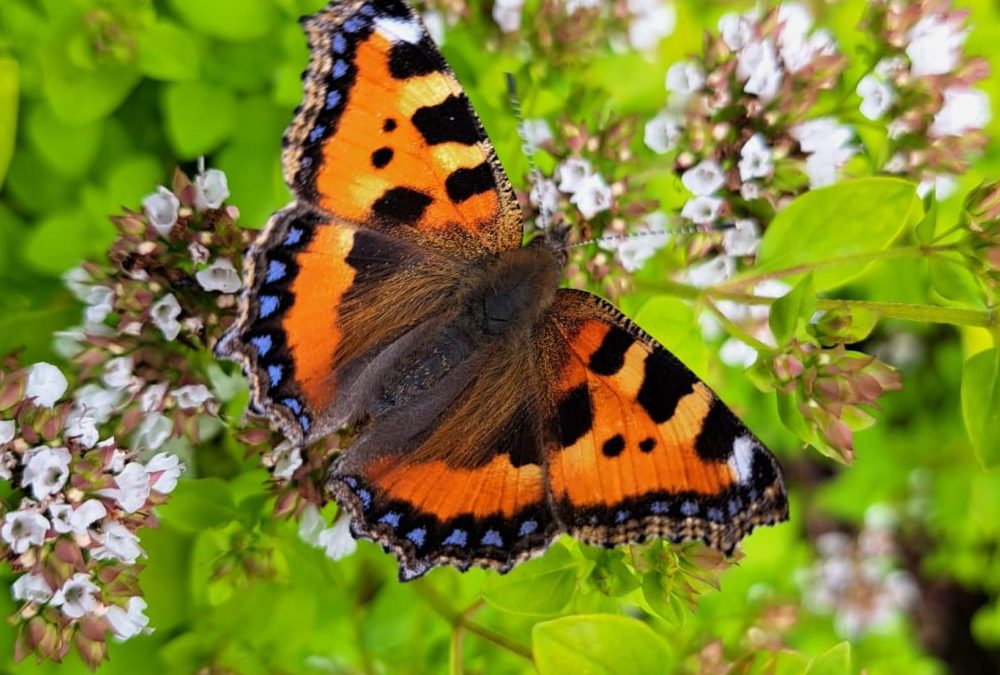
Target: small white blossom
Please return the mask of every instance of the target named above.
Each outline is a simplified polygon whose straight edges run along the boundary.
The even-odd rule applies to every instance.
[[[16,554],[22,554],[32,546],[39,546],[44,542],[46,533],[50,526],[49,521],[37,511],[12,511],[4,515],[3,525],[0,529],[0,537],[10,545],[12,551]]]
[[[672,64],[667,72],[665,80],[665,87],[668,91],[682,98],[686,98],[701,90],[705,83],[705,74],[700,64],[693,61],[682,61]]]
[[[29,573],[21,576],[12,584],[11,591],[12,595],[15,600],[26,601],[38,604],[42,604],[48,602],[54,593],[43,575],[35,573]]]
[[[147,462],[146,469],[151,481],[151,489],[161,494],[168,494],[173,491],[177,484],[179,476],[185,467],[179,461],[177,455],[170,453],[158,453]]]
[[[347,514],[341,514],[332,527],[324,530],[318,534],[319,545],[324,549],[327,556],[333,560],[339,560],[355,552],[357,544],[350,531],[350,522]]]
[[[783,73],[779,64],[774,44],[769,38],[758,42],[752,42],[746,45],[740,52],[737,64],[737,75],[746,81],[744,91],[766,101],[771,100],[777,93],[783,80]]]
[[[107,511],[101,500],[91,499],[74,508],[71,504],[53,504],[48,508],[51,516],[52,528],[59,533],[71,533],[83,536],[93,524],[107,515]]]
[[[68,270],[62,274],[61,278],[64,284],[76,298],[83,302],[86,302],[87,295],[92,287],[93,280],[89,273],[81,266],[77,266]]]
[[[84,314],[84,319],[87,324],[101,324],[112,310],[115,297],[113,289],[100,285],[96,285],[89,288],[84,299],[86,306]]]
[[[655,212],[646,216],[643,227],[637,229],[616,247],[616,254],[624,269],[630,272],[636,271],[661,248],[669,242],[671,236],[667,230],[668,219],[666,215],[660,212]]]
[[[968,32],[960,28],[960,20],[945,21],[941,15],[932,15],[922,16],[910,31],[908,36],[910,41],[905,51],[911,62],[911,71],[914,76],[944,75],[952,71],[959,65],[962,54],[961,50]]]
[[[756,133],[741,147],[741,158],[739,162],[740,177],[742,181],[749,181],[755,178],[768,178],[773,170],[772,151],[760,133]]]
[[[136,431],[133,444],[136,449],[143,449],[156,450],[169,439],[173,430],[173,423],[170,418],[158,412],[154,412],[145,416]]]
[[[744,182],[740,188],[740,194],[743,199],[748,201],[752,201],[760,198],[761,194],[761,188],[759,184],[754,182]]]
[[[505,33],[512,33],[516,32],[520,29],[523,6],[523,0],[495,0],[493,5],[492,14],[493,19],[497,24],[501,31]]]
[[[534,149],[554,138],[550,127],[547,121],[542,118],[524,119],[523,124],[526,142]]]
[[[806,160],[805,171],[809,179],[811,188],[817,188],[831,185],[836,182],[839,170],[854,154],[854,148],[840,148],[833,150],[825,150],[809,155]]]
[[[186,385],[175,390],[172,393],[178,407],[182,409],[194,409],[212,399],[212,395],[208,388],[202,384],[196,384],[194,385]]]
[[[696,196],[711,195],[724,185],[725,176],[717,161],[706,159],[685,171],[681,178],[682,182],[687,189]]]
[[[681,214],[683,217],[697,224],[709,224],[713,222],[718,218],[723,202],[720,198],[705,196],[696,196],[686,202],[682,209]]]
[[[754,364],[758,356],[756,349],[739,340],[732,338],[728,338],[723,344],[720,349],[719,355],[721,360],[726,364],[733,367],[747,368]]]
[[[72,457],[66,448],[53,448],[42,446],[25,455],[25,466],[22,478],[22,487],[30,487],[35,498],[41,500],[61,490],[69,476],[69,465]]]
[[[67,360],[73,359],[83,351],[83,342],[86,337],[82,328],[77,327],[61,331],[57,331],[53,332],[52,348],[55,353]]]
[[[151,318],[153,322],[160,330],[167,340],[174,340],[178,335],[180,331],[180,324],[177,320],[181,313],[181,308],[177,300],[173,294],[167,294],[153,305],[151,309]]]
[[[161,185],[157,191],[145,197],[142,202],[143,207],[150,225],[155,229],[160,236],[166,238],[177,222],[179,213],[180,203],[176,195]]]
[[[600,212],[607,210],[613,203],[612,191],[600,174],[593,173],[578,184],[570,200],[585,218],[590,219]]]
[[[133,359],[129,356],[123,356],[111,359],[106,365],[102,379],[107,386],[113,389],[119,389],[127,387],[131,383],[133,368]]]
[[[628,27],[628,37],[630,45],[637,50],[649,50],[655,48],[662,39],[672,34],[676,25],[676,12],[672,4],[667,4],[654,0],[650,2],[646,0],[628,0],[627,6],[632,17]]]
[[[145,555],[145,551],[140,547],[138,537],[120,522],[112,521],[105,525],[100,539],[101,545],[95,548],[92,552],[93,557],[98,560],[114,559],[130,565],[135,563],[138,557]]]
[[[283,480],[290,480],[295,471],[302,465],[303,461],[300,449],[294,446],[288,441],[283,441],[274,450],[272,454],[274,465],[273,473],[274,477]]]
[[[78,415],[85,414],[95,419],[98,425],[108,421],[111,415],[122,403],[125,393],[120,389],[109,390],[91,382],[76,390],[74,395],[75,403],[73,414]]]
[[[192,242],[188,247],[188,251],[192,261],[197,265],[199,265],[207,263],[210,255],[209,249],[205,246],[198,242]]]
[[[144,466],[136,462],[128,462],[121,472],[115,476],[116,487],[100,490],[98,494],[114,499],[126,513],[132,513],[141,508],[147,501],[150,491],[149,477]]]
[[[63,614],[72,619],[77,619],[96,610],[99,606],[94,594],[99,592],[99,588],[93,583],[88,575],[81,573],[76,573],[69,579],[63,585],[52,597],[51,604],[62,609]]]
[[[573,194],[586,178],[592,175],[593,171],[589,161],[583,158],[575,157],[570,157],[560,164],[556,169],[555,173],[559,181],[559,190],[568,194]]]
[[[139,397],[140,407],[145,412],[157,410],[161,407],[167,391],[167,383],[156,383],[148,386]]]
[[[907,64],[905,59],[899,55],[894,57],[887,57],[882,59],[875,65],[874,70],[875,75],[885,81],[891,81],[899,74],[903,72],[907,69]]]
[[[688,269],[687,273],[690,284],[700,288],[717,284],[731,277],[735,272],[735,263],[731,257],[721,255]]]
[[[862,99],[860,110],[863,116],[870,120],[877,120],[887,113],[894,103],[896,99],[895,91],[890,85],[880,79],[876,75],[869,73],[863,77],[857,85],[856,92]]]
[[[538,208],[539,211],[547,217],[555,212],[559,206],[559,192],[555,182],[549,179],[542,179],[534,182],[529,193],[529,201]],[[540,225],[545,226],[548,224],[540,221]]]
[[[0,420],[0,445],[2,445],[10,442],[14,439],[16,432],[16,422],[13,420]]]
[[[96,421],[93,417],[86,415],[72,415],[68,418],[64,433],[66,438],[71,438],[76,440],[79,444],[85,448],[91,448],[99,441],[99,434]]]
[[[738,52],[752,40],[756,23],[756,16],[751,13],[741,14],[729,13],[722,16],[719,20],[718,25],[723,41],[732,52]]]
[[[723,249],[728,255],[736,257],[754,255],[757,251],[760,241],[760,231],[753,219],[740,219],[735,222],[734,227],[725,231],[723,238]]]
[[[853,131],[845,125],[839,124],[833,117],[821,117],[796,125],[790,129],[791,136],[798,141],[803,152],[812,153],[824,150],[837,149],[848,145],[853,138]]]
[[[326,524],[314,503],[308,503],[303,512],[300,521],[298,532],[301,539],[312,546],[319,547],[319,536]]]
[[[39,362],[29,367],[25,393],[26,398],[32,399],[35,405],[42,407],[52,407],[60,399],[67,389],[68,383],[63,373],[54,365],[44,362]]]
[[[932,189],[934,191],[938,200],[944,200],[953,194],[957,187],[957,180],[955,176],[948,174],[937,174],[934,178],[921,181],[917,188],[917,192],[921,198],[925,197]]]
[[[211,169],[197,175],[194,182],[195,190],[195,206],[198,211],[220,208],[230,194],[227,178],[223,171],[216,169]]]
[[[665,154],[676,147],[681,132],[681,128],[677,116],[668,112],[661,112],[645,124],[643,138],[645,145],[658,154]]]
[[[902,153],[897,152],[886,162],[883,168],[885,172],[895,174],[903,174],[908,168],[908,161],[905,155]]]
[[[201,287],[207,291],[218,291],[224,293],[234,293],[242,287],[240,276],[230,260],[226,258],[219,258],[206,268],[199,271],[195,274],[196,279]]]
[[[117,605],[108,606],[103,616],[108,623],[111,630],[118,639],[124,641],[142,633],[152,633],[151,629],[147,627],[150,619],[144,614],[147,604],[141,597],[130,597],[125,609]]]
[[[968,132],[983,128],[990,120],[990,104],[989,97],[982,91],[964,87],[950,87],[944,91],[944,102],[942,108],[936,115],[928,130],[931,136],[960,136]]]

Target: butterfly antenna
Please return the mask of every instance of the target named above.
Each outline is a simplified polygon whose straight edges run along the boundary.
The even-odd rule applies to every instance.
[[[612,241],[617,241],[652,236],[668,236],[680,234],[691,234],[706,233],[712,231],[725,231],[736,226],[731,223],[722,223],[708,227],[692,225],[680,225],[675,227],[660,229],[649,229],[623,234],[608,235],[566,245],[566,249],[580,248],[591,244]]]
[[[510,104],[516,120],[520,139],[522,152],[528,161],[531,185],[539,185],[544,178],[534,159],[536,149],[526,133],[525,124],[515,78],[512,73],[508,72],[505,75]],[[543,224],[550,222],[552,214],[542,205],[539,206]]]

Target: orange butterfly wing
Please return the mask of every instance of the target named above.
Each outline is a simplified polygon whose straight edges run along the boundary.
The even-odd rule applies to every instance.
[[[787,520],[787,500],[779,469],[773,457],[704,383],[653,339],[612,306],[596,296],[579,291],[560,290],[550,312],[550,324],[543,342],[554,410],[545,455],[550,494],[556,517],[571,535],[590,543],[609,546],[656,535],[674,540],[702,539],[713,547],[728,553],[754,526]]]

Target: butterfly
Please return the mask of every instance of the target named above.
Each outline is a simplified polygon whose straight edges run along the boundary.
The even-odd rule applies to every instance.
[[[489,567],[502,572],[542,552],[563,532],[589,544],[612,546],[656,536],[676,541],[699,539],[728,554],[754,526],[787,520],[787,499],[780,470],[773,456],[701,380],[632,321],[599,296],[559,286],[565,261],[565,232],[556,228],[522,246],[522,215],[513,189],[467,96],[416,14],[402,0],[342,0],[303,20],[312,53],[304,79],[305,97],[284,137],[283,171],[296,200],[273,215],[245,258],[245,289],[236,321],[220,344],[219,353],[242,363],[251,385],[251,404],[271,417],[294,444],[307,444],[349,427],[354,436],[330,467],[325,487],[350,516],[353,536],[374,540],[398,557],[401,580],[413,579],[440,565]]]

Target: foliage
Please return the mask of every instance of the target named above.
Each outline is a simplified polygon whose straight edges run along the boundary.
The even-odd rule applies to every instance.
[[[789,478],[793,522],[753,533],[733,560],[696,545],[646,544],[599,551],[563,537],[546,555],[503,575],[440,569],[411,584],[398,584],[394,561],[371,544],[350,542],[320,486],[335,440],[304,449],[288,447],[258,418],[244,416],[246,385],[231,366],[216,364],[210,350],[233,314],[242,252],[257,226],[289,199],[278,164],[282,131],[299,99],[307,50],[296,18],[319,8],[325,0],[3,0],[0,17],[0,353],[22,349],[1,371],[0,416],[3,516],[30,511],[53,494],[24,477],[36,446],[66,447],[44,460],[65,472],[66,503],[106,502],[103,525],[16,544],[4,535],[8,586],[37,572],[53,590],[85,572],[100,582],[100,602],[78,619],[37,596],[0,594],[9,621],[0,631],[0,654],[61,658],[63,666],[26,657],[8,670],[196,671],[274,672],[531,672],[926,672],[994,670],[1000,665],[1000,330],[996,308],[1000,286],[1000,159],[991,143],[998,122],[959,114],[1000,93],[994,54],[1000,22],[992,2],[967,0],[972,22],[945,3],[820,3],[738,16],[710,3],[565,0],[426,2],[421,7],[492,136],[532,222],[567,221],[576,240],[566,282],[606,294],[707,380],[778,454]],[[531,176],[503,85],[505,71],[516,74],[539,169]],[[142,553],[100,556],[113,521],[138,534]],[[66,395],[24,364],[56,361],[71,377]],[[119,460],[143,475],[143,502],[130,506]],[[165,456],[180,457],[187,470],[179,482],[163,481]],[[752,58],[745,46],[771,42]],[[199,156],[222,172],[195,167]]]

